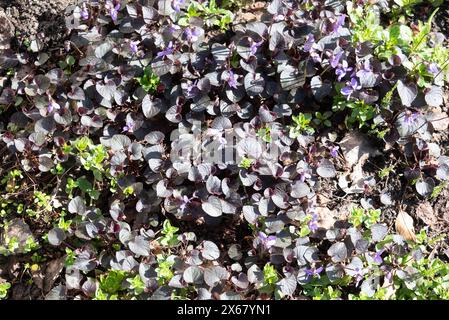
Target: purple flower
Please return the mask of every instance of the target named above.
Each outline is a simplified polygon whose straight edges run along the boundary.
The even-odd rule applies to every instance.
[[[256,54],[259,47],[263,44],[263,40],[262,40],[258,42],[252,41],[250,48],[250,51],[252,55],[255,55]]]
[[[237,78],[231,69],[230,71],[229,69],[229,75],[227,81],[228,85],[232,88],[237,89],[238,84],[237,79]]]
[[[185,3],[185,0],[173,0],[172,5],[173,9],[177,12],[180,12],[180,6]]]
[[[263,232],[259,232],[258,237],[259,240],[262,244],[264,248],[268,250],[269,249],[275,244],[276,240],[276,236],[268,236]]]
[[[172,24],[169,28],[170,33],[173,34],[176,30],[180,30],[181,28],[181,27],[175,24]]]
[[[88,20],[89,18],[89,12],[85,3],[83,3],[83,5],[82,9],[80,13],[82,19],[84,20]]]
[[[355,274],[356,278],[356,287],[357,287],[360,281],[363,280],[363,271],[358,267],[357,267],[353,270],[357,273]]]
[[[126,132],[132,132],[134,127],[135,123],[132,119],[127,119],[126,124],[123,128],[123,131]]]
[[[319,218],[318,214],[314,213],[312,215],[312,219],[309,221],[308,226],[310,230],[310,231],[315,232],[318,228],[317,221],[318,223],[318,218]]]
[[[130,44],[130,48],[131,50],[135,55],[138,51],[138,44],[141,42],[137,41],[131,41]]]
[[[407,111],[404,116],[404,121],[408,126],[413,125],[416,120],[417,120],[418,114],[413,112]]]
[[[345,51],[341,51],[336,54],[335,54],[329,59],[330,65],[333,67],[331,68],[335,68],[337,67],[344,52]]]
[[[321,63],[322,61],[321,57],[318,52],[313,49],[310,51],[310,55],[315,63]]]
[[[384,261],[383,260],[381,256],[385,250],[383,249],[378,251],[377,251],[374,256],[373,260],[376,264],[380,264]]]
[[[313,176],[311,176],[312,171],[309,166],[308,164],[303,161],[302,161],[298,164],[297,169],[297,171],[299,175],[299,179],[302,183],[303,182],[307,179],[309,179]]]
[[[439,73],[439,69],[437,64],[435,63],[430,63],[428,66],[427,71],[435,75],[435,74]]]
[[[116,22],[118,17],[118,13],[121,7],[121,5],[122,4],[118,3],[114,6],[112,2],[108,0],[107,7],[109,10],[110,15],[113,21]]]
[[[339,146],[333,146],[329,148],[331,156],[334,158],[336,158],[338,155]]]
[[[196,96],[199,92],[200,91],[198,87],[197,86],[198,80],[197,80],[193,83],[188,85],[186,91],[187,98],[192,98]]]
[[[317,276],[319,278],[320,278],[320,274],[323,270],[323,267],[320,267],[315,269],[315,268],[306,269],[304,270],[308,277],[312,277]]]
[[[304,44],[303,50],[306,52],[310,52],[312,50],[313,46],[315,43],[315,39],[313,34],[309,34],[306,39],[305,43]]]
[[[346,17],[346,15],[342,14],[344,15],[340,15],[337,20],[333,25],[332,27],[332,31],[336,33],[340,33],[342,27],[345,21]]]
[[[340,66],[336,69],[336,72],[335,72],[338,77],[338,81],[341,81],[342,78],[346,76],[347,73],[353,70],[353,68],[348,66],[348,65],[347,61],[344,60]]]
[[[198,41],[199,37],[201,33],[196,27],[191,28],[189,27],[188,27],[185,29],[185,33],[188,41],[190,42],[194,42]]]
[[[48,113],[52,113],[55,109],[59,110],[60,109],[60,105],[54,100],[50,97],[49,98],[49,102],[47,108]]]
[[[191,199],[190,199],[185,195],[180,199],[181,201],[180,207],[179,207],[182,212],[184,212],[188,204],[190,203]]]
[[[363,68],[357,72],[357,76],[360,78],[365,78],[369,77],[373,75],[373,68],[369,60],[365,60],[363,66]]]
[[[349,99],[352,94],[356,91],[362,88],[359,84],[356,78],[352,78],[350,82],[347,82],[347,86],[342,88],[341,91],[341,93]]]
[[[167,47],[161,51],[157,53],[157,57],[160,58],[164,58],[169,55],[173,54],[174,50],[173,42],[171,41],[170,41]]]

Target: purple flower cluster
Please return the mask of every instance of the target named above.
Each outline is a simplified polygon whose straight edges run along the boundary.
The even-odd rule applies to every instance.
[[[251,40],[250,51],[252,56],[256,55],[258,48],[262,45],[264,41],[262,40],[257,42],[253,40]]]
[[[80,15],[83,21],[84,20],[88,20],[90,16],[89,13],[86,3],[83,3],[82,8],[80,14]]]
[[[276,237],[276,236],[271,235],[269,236],[263,232],[259,232],[258,237],[258,239],[262,245],[266,250],[269,250],[275,243],[277,238]]]
[[[315,268],[307,268],[304,270],[306,274],[309,278],[317,276],[316,277],[320,278],[320,273],[325,269],[322,266],[321,267]]]
[[[168,45],[161,51],[157,53],[157,57],[160,58],[164,58],[168,56],[169,55],[173,54],[173,53],[175,49],[172,41],[170,41]]]
[[[201,34],[200,30],[196,27],[191,27],[193,28],[187,27],[185,30],[186,40],[192,43],[198,41],[199,37]]]
[[[418,117],[418,113],[409,111],[407,111],[404,116],[404,123],[405,123],[410,126],[414,124],[416,121]]]
[[[232,88],[237,89],[237,87],[239,84],[237,80],[237,77],[231,69],[228,72],[228,79],[226,81],[228,85]]]
[[[190,198],[185,195],[180,199],[180,203],[181,202],[179,207],[182,213],[183,212],[186,210],[187,206],[191,201],[191,198]]]
[[[130,47],[131,51],[133,54],[137,54],[138,50],[138,45],[141,43],[138,41],[130,41]]]
[[[180,12],[181,8],[182,7],[180,6],[185,4],[185,0],[174,0],[172,1],[172,5],[173,9],[177,12]]]
[[[118,13],[121,8],[121,5],[118,1],[118,3],[114,5],[115,4],[111,1],[109,1],[106,3],[106,7],[109,11],[109,15],[110,13],[111,19],[115,22],[116,22],[118,18]]]
[[[346,86],[341,89],[341,93],[349,99],[353,93],[362,88],[358,81],[354,76],[352,79],[351,77],[351,81],[346,83]]]

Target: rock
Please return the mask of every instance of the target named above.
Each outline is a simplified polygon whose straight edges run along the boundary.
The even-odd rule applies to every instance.
[[[8,247],[8,243],[13,239],[17,239],[17,247],[14,251],[13,254],[25,253],[26,242],[29,239],[35,240],[34,236],[29,227],[22,219],[16,218],[15,219],[8,221],[7,224],[0,237],[0,250]]]
[[[352,131],[344,136],[339,144],[344,157],[349,167],[352,167],[358,163],[362,156],[367,155],[366,160],[368,157],[380,155],[380,153],[377,149],[373,147],[367,136],[357,131]]]

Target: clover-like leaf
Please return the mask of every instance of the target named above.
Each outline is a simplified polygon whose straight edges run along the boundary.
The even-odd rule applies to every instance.
[[[214,260],[218,259],[220,255],[220,251],[217,246],[216,244],[211,241],[204,241],[203,243],[203,247],[201,251],[202,256],[206,259],[209,260]]]
[[[59,228],[54,228],[48,232],[48,240],[51,245],[58,246],[67,238],[66,234],[64,230]]]
[[[317,168],[317,171],[318,175],[324,178],[331,178],[336,176],[336,172],[335,167],[331,161],[327,159],[322,159],[319,164]]]
[[[74,198],[69,202],[68,209],[70,213],[76,213],[82,215],[84,215],[86,211],[86,206],[85,201],[82,197],[78,196]]]
[[[336,242],[329,248],[327,252],[328,254],[331,258],[333,262],[340,262],[344,261],[347,257],[348,255],[348,251],[346,246],[345,243],[341,242]]]

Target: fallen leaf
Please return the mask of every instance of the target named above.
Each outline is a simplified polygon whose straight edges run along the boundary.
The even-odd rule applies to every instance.
[[[437,131],[445,131],[448,129],[449,125],[449,118],[447,113],[443,112],[442,112],[441,108],[437,107],[429,111],[426,115],[427,120],[432,123],[433,128]]]
[[[425,203],[420,203],[416,210],[416,213],[419,218],[425,223],[430,226],[435,226],[438,222],[438,220],[434,212],[433,208],[429,202],[423,202]]]
[[[409,240],[416,241],[416,237],[414,228],[413,223],[413,219],[409,214],[404,211],[400,211],[397,216],[396,219],[395,224],[396,230],[405,240]]]
[[[56,280],[60,275],[61,272],[64,267],[64,263],[66,259],[64,255],[63,257],[56,259],[53,260],[48,263],[45,271],[44,288],[43,288],[45,293],[49,292],[53,286]]]
[[[336,214],[336,212],[332,211],[328,208],[324,206],[317,206],[316,209],[318,216],[317,226],[321,228],[328,229],[332,228],[334,224],[337,219]]]
[[[373,147],[367,136],[357,131],[352,131],[344,136],[339,144],[343,154],[348,166],[351,167],[363,161],[365,161],[371,156],[375,156],[379,154],[379,151]]]

